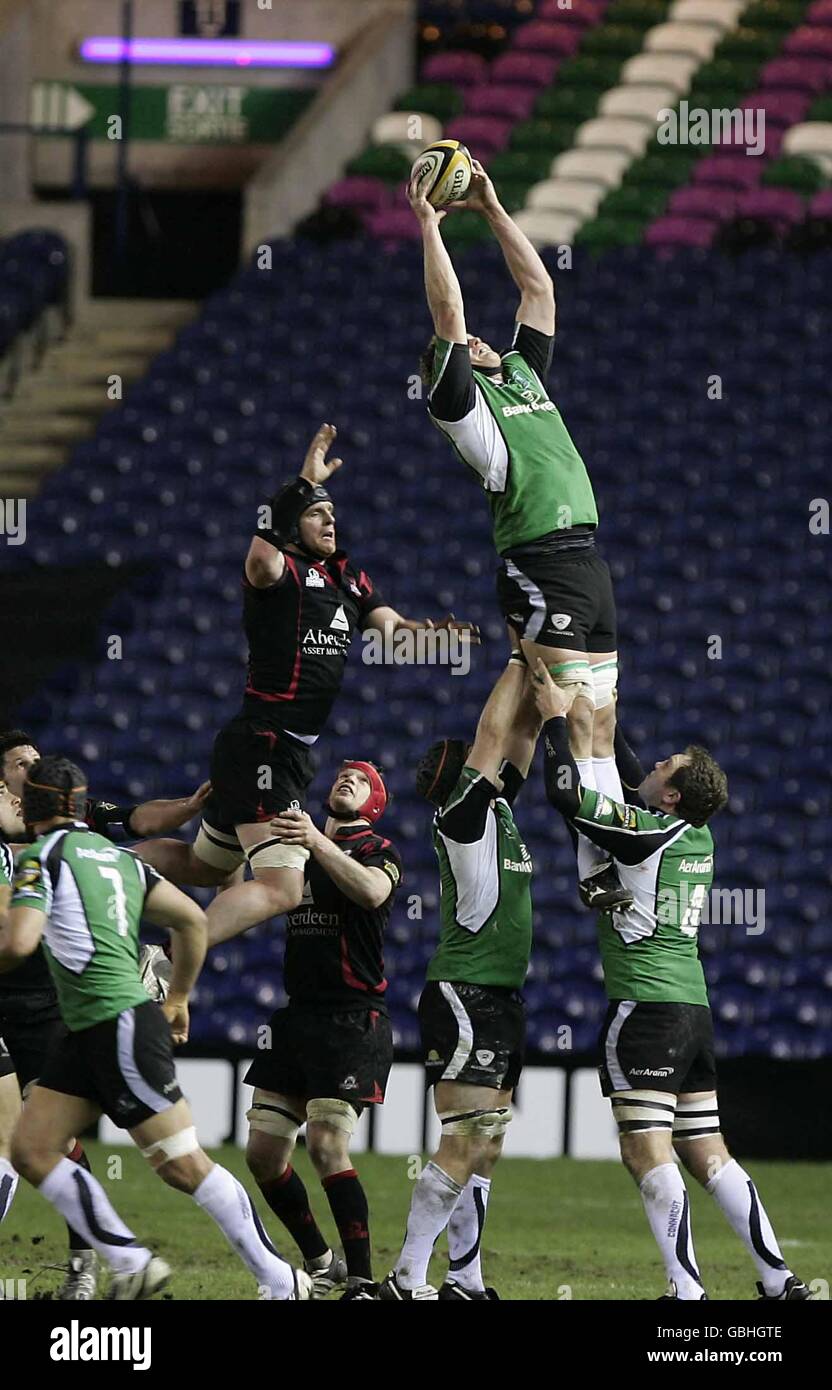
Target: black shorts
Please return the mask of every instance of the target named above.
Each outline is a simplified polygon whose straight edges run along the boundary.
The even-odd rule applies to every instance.
[[[61,1016],[54,990],[30,990],[13,994],[4,992],[0,993],[0,1031],[12,1063],[10,1070],[16,1073],[21,1093],[41,1076],[50,1051],[68,1036]]]
[[[592,653],[611,652],[617,650],[617,627],[614,594],[609,568],[594,548],[572,552],[562,552],[551,556],[505,559],[497,575],[497,595],[503,617],[515,627],[521,637],[544,646]]]
[[[246,1084],[285,1096],[304,1100],[334,1098],[349,1102],[360,1115],[363,1105],[383,1103],[393,1056],[392,1028],[387,1014],[372,1008],[324,1011],[295,1004],[273,1012],[270,1021],[269,1046],[260,1051],[244,1078]]]
[[[524,1062],[526,1030],[525,1005],[519,991],[489,986],[457,982],[429,981],[421,994],[418,1010],[424,1064],[427,1071],[429,1084],[447,1081],[512,1091],[517,1085]]]
[[[643,1089],[669,1092],[674,1095],[715,1091],[717,1085],[712,1014],[709,1006],[684,1003],[611,1000],[599,1037],[599,1072],[603,1094],[607,1097],[617,1091]]]
[[[15,1075],[15,1068],[3,1039],[0,1036],[0,1081],[6,1077]]]
[[[40,1079],[40,1085],[52,1090],[92,1101],[120,1128],[132,1129],[152,1116],[169,1108],[182,1098],[175,1071],[170,1027],[159,1004],[149,1000],[100,1023],[79,1031],[69,1032],[61,1047],[52,1051]]]
[[[254,716],[239,715],[220,731],[214,742],[210,770],[212,792],[203,809],[208,826],[230,835],[236,825],[263,822],[291,806],[304,810],[307,790],[313,776],[309,748]]]

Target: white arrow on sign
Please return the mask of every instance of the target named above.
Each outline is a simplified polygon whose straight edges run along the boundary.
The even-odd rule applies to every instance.
[[[82,96],[75,88],[59,82],[39,82],[32,85],[31,91],[30,114],[31,124],[38,129],[47,130],[61,129],[68,130],[78,130],[86,124],[95,113],[95,107]]]

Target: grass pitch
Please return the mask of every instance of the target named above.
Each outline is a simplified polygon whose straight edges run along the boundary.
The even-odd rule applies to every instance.
[[[636,1187],[618,1163],[569,1160],[505,1159],[497,1168],[483,1241],[483,1265],[487,1282],[496,1286],[502,1298],[512,1300],[636,1300],[657,1298],[664,1290],[663,1274]],[[122,1217],[138,1236],[175,1267],[168,1295],[177,1300],[228,1300],[256,1298],[254,1282],[211,1221],[190,1199],[165,1187],[134,1149],[87,1145],[93,1169]],[[832,1280],[832,1210],[828,1198],[832,1176],[831,1164],[748,1163],[789,1263],[805,1281]],[[33,1190],[21,1182],[11,1211],[0,1231],[0,1279],[26,1279],[28,1299],[51,1296],[63,1277],[43,1266],[65,1262],[66,1244],[61,1217]],[[754,1299],[756,1273],[745,1251],[707,1195],[690,1183],[693,1231],[698,1259],[709,1296],[715,1300]],[[376,1278],[388,1272],[400,1247],[412,1188],[413,1159],[359,1154],[355,1161],[369,1195]],[[266,1206],[246,1170],[241,1150],[228,1146],[211,1155],[234,1172],[254,1196],[271,1237],[286,1258],[297,1260],[293,1243]],[[333,1245],[337,1236],[325,1198],[304,1151],[297,1151],[295,1166],[307,1185],[318,1222]],[[447,1267],[446,1245],[441,1237],[429,1276],[440,1285]]]

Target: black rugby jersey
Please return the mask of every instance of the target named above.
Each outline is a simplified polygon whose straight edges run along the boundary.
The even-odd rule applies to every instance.
[[[35,951],[13,970],[0,973],[0,993],[13,994],[21,992],[54,992],[54,986],[42,945],[38,945]],[[84,819],[89,828],[111,840],[121,842],[126,838],[136,838],[129,826],[129,817],[135,806],[124,807],[89,797],[85,806]]]
[[[394,888],[383,904],[375,909],[360,907],[345,895],[312,856],[307,862],[302,904],[287,914],[287,932],[283,981],[291,1002],[326,1008],[382,1008],[387,982],[384,976],[383,939],[402,874],[402,860],[393,843],[367,826],[351,825],[337,830],[334,842],[364,866],[381,868],[389,877]]]
[[[346,659],[355,630],[362,630],[370,613],[385,603],[364,571],[354,569],[345,553],[339,550],[327,560],[314,560],[285,550],[286,567],[280,580],[265,588],[255,588],[244,575],[244,626],[249,646],[249,663],[243,710],[297,735],[316,736],[325,724],[342,683]]]

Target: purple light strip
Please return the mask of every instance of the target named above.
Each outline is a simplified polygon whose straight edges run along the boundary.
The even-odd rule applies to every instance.
[[[119,63],[126,57],[135,64],[206,66],[293,68],[323,68],[332,66],[335,58],[334,47],[323,43],[284,41],[280,42],[254,42],[232,39],[136,38],[127,43],[120,37],[96,36],[82,40],[79,49],[82,60],[93,63]]]

